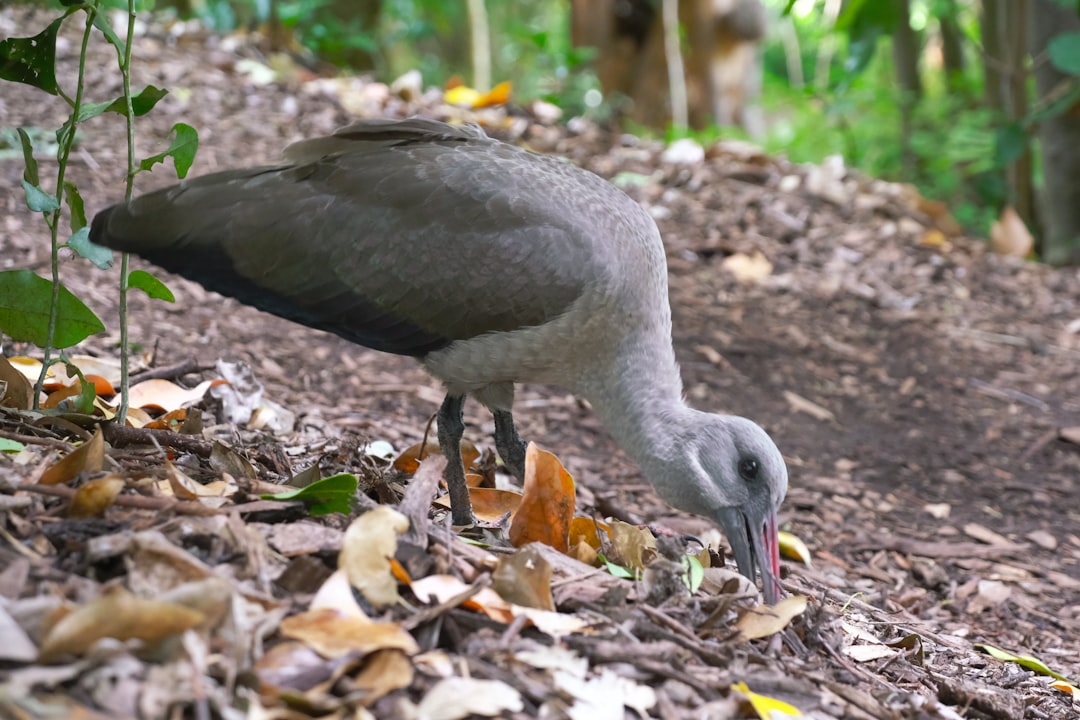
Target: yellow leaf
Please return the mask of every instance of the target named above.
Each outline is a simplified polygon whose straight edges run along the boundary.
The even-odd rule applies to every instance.
[[[779,546],[780,554],[788,558],[798,560],[808,567],[811,567],[811,558],[809,550],[799,537],[789,532],[779,531]]]
[[[476,102],[483,96],[477,89],[462,85],[448,89],[444,94],[444,100],[447,104],[473,108]]]
[[[777,699],[752,692],[744,681],[731,685],[731,689],[743,695],[761,720],[783,720],[789,717],[797,718],[802,716],[801,712],[793,706]]]
[[[1060,691],[1071,695],[1073,702],[1080,702],[1080,688],[1069,682],[1061,680],[1055,680],[1050,683],[1050,687]]]
[[[984,651],[988,654],[997,659],[1008,662],[1012,662],[1034,671],[1040,674],[1052,677],[1058,680],[1068,682],[1068,678],[1065,676],[1052,670],[1041,661],[1032,656],[1024,655],[1016,655],[987,644],[975,644],[975,647]]]
[[[1032,251],[1034,244],[1034,240],[1030,232],[1017,212],[1010,206],[1005,206],[998,220],[991,225],[990,244],[993,251],[999,254],[1022,258],[1027,257]]]

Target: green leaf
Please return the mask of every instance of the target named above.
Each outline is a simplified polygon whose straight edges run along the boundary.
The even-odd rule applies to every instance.
[[[126,104],[123,96],[111,100],[99,103],[88,103],[81,106],[78,115],[78,123],[100,115],[106,112],[112,112],[122,115],[126,115]],[[150,112],[160,99],[167,95],[168,91],[149,85],[132,98],[132,108],[135,116],[140,117]]]
[[[150,298],[162,300],[169,302],[174,302],[175,298],[170,289],[160,280],[149,272],[139,270],[135,270],[130,273],[128,277],[128,288],[137,288],[145,292]]]
[[[66,244],[80,256],[90,261],[103,270],[111,267],[113,262],[113,255],[112,250],[92,243],[89,238],[89,227],[85,226],[74,233],[69,239]]]
[[[42,278],[27,270],[0,271],[0,330],[15,340],[31,342],[40,347],[45,347],[48,341],[47,334],[53,285],[51,281]],[[102,332],[105,328],[100,319],[75,296],[62,285],[59,289],[57,322],[53,342],[53,347],[62,348],[73,346],[92,334]]]
[[[974,647],[984,651],[996,659],[1008,662],[1013,662],[1043,675],[1049,676],[1062,681],[1070,681],[1067,677],[1052,670],[1042,662],[1033,656],[1021,655],[1016,655],[987,644],[975,644]]]
[[[25,168],[23,178],[32,185],[36,186],[40,182],[37,162],[33,155],[33,145],[28,134],[25,129],[20,127],[16,129],[21,144]]]
[[[59,95],[59,87],[55,78],[56,55],[56,36],[66,15],[56,19],[40,33],[32,37],[22,38],[7,38],[0,41],[0,79],[27,84],[38,88],[52,95]]]
[[[25,449],[25,445],[19,442],[5,438],[0,438],[0,452],[20,452]]]
[[[76,375],[80,381],[80,392],[77,397],[65,399],[65,402],[71,401],[75,411],[84,414],[89,415],[93,414],[94,408],[94,401],[96,398],[96,389],[93,382],[88,382],[82,371],[76,366],[68,362],[64,362],[68,376]]]
[[[683,577],[683,581],[691,594],[695,593],[700,587],[704,578],[704,569],[699,559],[692,555],[687,555],[684,559],[686,569],[686,573]]]
[[[70,210],[70,228],[73,233],[77,232],[87,226],[87,219],[85,213],[84,203],[82,198],[75,183],[65,180],[63,185],[65,198]]]
[[[99,12],[94,15],[93,24],[105,37],[107,41],[115,47],[119,58],[123,57],[125,53],[126,43],[116,33],[109,23],[105,13]]]
[[[1000,167],[1006,167],[1020,158],[1028,148],[1028,137],[1021,123],[1012,123],[997,130],[994,139],[994,150],[995,166]]]
[[[598,557],[604,564],[609,573],[616,577],[626,579],[634,579],[635,577],[634,573],[627,568],[610,561],[605,557],[603,553],[598,553]]]
[[[32,211],[39,212],[52,212],[58,210],[60,206],[55,197],[47,193],[37,186],[23,180],[22,183],[26,196],[26,204]]]
[[[1056,36],[1048,43],[1047,50],[1050,61],[1055,68],[1064,73],[1075,76],[1080,76],[1080,32],[1066,32]]]
[[[198,146],[198,134],[194,128],[184,123],[177,123],[173,126],[174,138],[168,149],[162,153],[146,158],[140,162],[140,171],[150,171],[157,163],[163,163],[166,157],[172,157],[178,178],[184,179],[193,162]]]
[[[336,512],[348,515],[352,510],[352,504],[358,488],[358,479],[354,474],[342,473],[313,483],[303,488],[292,491],[260,496],[264,499],[289,500],[298,499],[309,505],[310,515],[320,515]]]

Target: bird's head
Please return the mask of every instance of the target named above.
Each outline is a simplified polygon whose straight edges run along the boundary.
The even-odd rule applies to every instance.
[[[739,571],[753,581],[760,572],[765,601],[772,604],[779,598],[779,549],[777,512],[786,494],[788,482],[786,465],[776,445],[761,427],[749,420],[735,416],[703,414],[685,446],[676,451],[685,459],[679,474],[688,473],[679,478],[672,477],[658,489],[668,502],[681,509],[711,518],[721,526],[732,548]]]

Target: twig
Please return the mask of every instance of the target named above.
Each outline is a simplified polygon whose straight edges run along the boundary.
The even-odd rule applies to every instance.
[[[222,514],[220,510],[207,506],[202,503],[161,496],[120,495],[115,498],[112,504],[117,506],[158,511],[171,510],[184,515],[206,516]],[[49,496],[58,497],[70,501],[74,498],[76,490],[69,487],[34,484],[30,485],[19,486],[18,490]]]
[[[148,369],[130,376],[130,383],[133,385],[149,379],[176,379],[192,373],[201,372],[214,369],[212,365],[204,365],[193,359],[189,359],[183,362],[169,366]]]

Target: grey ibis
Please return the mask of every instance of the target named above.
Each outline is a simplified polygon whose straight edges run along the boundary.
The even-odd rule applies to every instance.
[[[642,207],[610,183],[561,159],[539,155],[487,137],[482,130],[423,119],[361,121],[329,136],[299,142],[286,149],[281,164],[220,172],[188,180],[103,210],[92,220],[92,242],[143,257],[152,263],[254,307],[377,350],[416,357],[447,389],[438,416],[438,440],[448,461],[446,474],[455,525],[473,521],[460,454],[464,398],[470,394],[494,413],[496,450],[519,480],[524,474],[525,447],[511,416],[515,382],[557,384],[587,400],[619,444],[669,505],[718,521],[729,539],[740,572],[752,580],[761,572],[765,599],[773,603],[779,595],[777,512],[787,490],[786,464],[773,441],[757,424],[740,417],[698,411],[687,406],[673,349],[665,254],[658,228]]]

